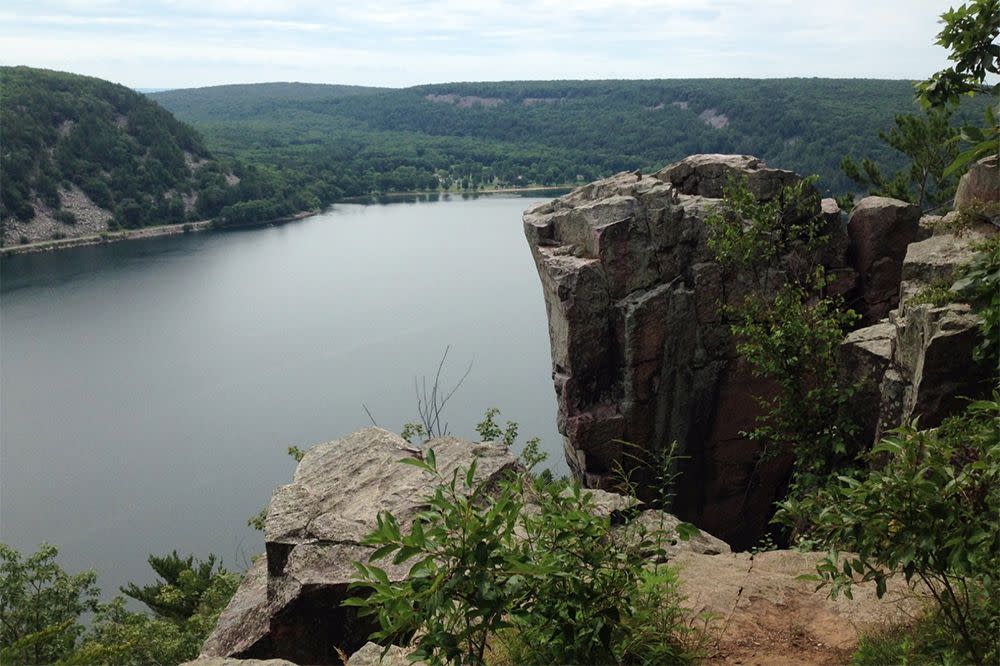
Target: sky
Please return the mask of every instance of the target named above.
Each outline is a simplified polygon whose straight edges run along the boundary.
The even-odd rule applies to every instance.
[[[938,18],[955,0],[496,0],[284,0],[5,0],[0,7],[0,64],[27,65],[91,75],[139,88],[172,88],[270,81],[293,81],[401,87],[429,82],[618,78],[779,77],[828,77],[922,79],[947,65],[945,49],[932,44],[940,28]]]

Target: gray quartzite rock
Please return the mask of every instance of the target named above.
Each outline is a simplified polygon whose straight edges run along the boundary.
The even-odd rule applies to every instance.
[[[955,209],[978,201],[986,203],[1000,201],[1000,164],[995,156],[977,162],[961,177],[956,192],[954,202]]]
[[[243,659],[220,657],[205,657],[203,656],[193,661],[183,663],[179,666],[296,666],[295,664],[283,659]]]
[[[987,389],[988,369],[973,359],[973,350],[981,341],[980,320],[967,304],[950,304],[938,307],[926,304],[905,307],[901,314],[893,313],[891,319],[897,328],[892,367],[898,372],[904,386],[899,423],[883,422],[880,428],[881,432],[919,416],[922,428],[938,426],[944,418],[961,410],[967,399],[981,397]]]
[[[953,234],[945,234],[937,235],[909,245],[902,265],[899,303],[905,305],[906,300],[925,287],[935,285],[949,286],[955,281],[959,268],[970,261],[975,253],[972,247],[973,242],[985,237],[979,234],[968,232],[960,238]]]
[[[591,487],[613,487],[615,466],[625,458],[622,441],[646,451],[658,451],[676,440],[685,459],[675,509],[677,514],[736,545],[752,545],[766,520],[767,509],[788,473],[789,460],[780,459],[760,470],[756,463],[757,445],[739,434],[751,428],[760,409],[752,396],[772,390],[736,361],[734,344],[720,306],[739,302],[751,287],[750,276],[726,274],[706,246],[705,220],[731,177],[746,177],[753,192],[766,200],[800,179],[794,173],[770,168],[754,157],[734,155],[697,155],[668,166],[651,176],[625,172],[585,186],[559,199],[532,207],[524,213],[524,229],[539,273],[548,316],[555,388],[559,404],[558,424],[573,473]],[[821,264],[844,272],[838,278],[844,293],[853,287],[854,273],[846,267],[846,232],[835,202],[817,199],[816,211],[828,222],[831,241],[813,255],[791,253],[762,274],[768,288],[778,285],[792,260],[805,267]]]
[[[948,286],[956,279],[959,268],[974,256],[973,244],[993,232],[987,228],[963,231],[961,235],[949,234],[936,235],[908,245],[901,269],[899,307],[880,323],[851,333],[840,347],[840,367],[844,383],[858,387],[848,406],[851,416],[860,429],[855,441],[858,446],[869,446],[898,426],[919,416],[921,426],[932,427],[963,408],[965,397],[973,398],[985,394],[987,369],[972,359],[973,349],[980,343],[979,319],[967,305],[956,303],[940,306],[912,303],[912,297],[927,287]]]
[[[384,647],[372,642],[368,642],[360,649],[350,656],[346,666],[424,666],[424,661],[411,662],[408,657],[409,651],[405,648],[397,646],[390,646],[388,651],[383,656]]]
[[[856,391],[850,398],[846,408],[858,431],[851,439],[849,448],[853,451],[867,449],[874,440],[881,413],[883,377],[891,365],[896,331],[896,327],[886,320],[877,324],[851,332],[841,344],[838,350],[838,366],[841,376],[841,385],[849,387],[855,387]]]
[[[362,544],[363,537],[376,527],[377,513],[390,510],[403,526],[409,524],[437,483],[417,467],[398,463],[401,458],[414,455],[414,448],[399,436],[378,428],[368,428],[309,450],[296,469],[293,482],[275,490],[267,515],[265,537],[266,557],[252,567],[203,648],[203,656],[238,657],[279,657],[306,664],[340,663],[337,648],[349,654],[362,646],[373,627],[339,602],[351,595],[346,588],[354,577],[353,561],[367,561],[372,549]],[[455,438],[439,438],[425,444],[435,451],[439,471],[446,476],[478,459],[476,480],[489,482],[516,468],[518,464],[506,446],[494,442],[477,444]],[[410,568],[383,561],[378,563],[393,579],[401,580]]]
[[[916,205],[885,197],[866,197],[857,203],[851,212],[848,223],[851,261],[859,276],[860,294],[857,309],[862,316],[863,323],[873,323],[886,316],[889,311],[898,305],[899,289],[903,261],[909,244],[916,239],[919,232],[920,209]]]

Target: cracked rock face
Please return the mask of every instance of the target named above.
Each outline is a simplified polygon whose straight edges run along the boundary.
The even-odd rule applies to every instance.
[[[896,300],[898,306],[879,322],[850,333],[839,348],[840,367],[845,385],[855,386],[857,390],[849,402],[850,413],[859,429],[855,443],[857,448],[867,447],[893,429],[919,416],[921,427],[936,427],[945,418],[961,411],[967,399],[985,396],[989,388],[989,369],[973,360],[973,350],[981,342],[980,320],[967,303],[949,303],[938,306],[915,302],[914,297],[926,288],[950,285],[958,276],[959,268],[974,257],[973,244],[996,232],[985,227],[979,231],[967,231],[961,235],[941,234],[908,244],[901,265]]]
[[[766,525],[771,504],[790,472],[788,459],[757,465],[758,446],[740,434],[752,427],[759,411],[754,397],[770,390],[738,361],[721,304],[736,304],[749,287],[749,276],[726,274],[706,246],[705,219],[717,202],[729,177],[746,177],[751,191],[765,201],[799,179],[793,172],[769,168],[755,157],[730,155],[695,155],[649,175],[625,172],[580,188],[560,198],[525,211],[524,228],[540,277],[548,316],[555,388],[559,406],[558,423],[571,469],[589,487],[614,487],[616,469],[634,455],[660,451],[676,440],[684,459],[674,512],[736,546],[751,546]],[[846,234],[835,202],[827,200],[815,212],[827,220],[831,241],[814,255],[797,259],[843,271],[844,291],[853,287],[853,272],[846,267]]]
[[[311,448],[299,464],[292,483],[276,489],[266,516],[266,555],[253,564],[202,650],[205,657],[281,658],[304,664],[340,664],[336,647],[349,654],[363,646],[373,628],[350,608],[341,608],[340,602],[353,594],[346,589],[355,576],[353,561],[367,561],[372,549],[362,543],[364,536],[376,527],[377,514],[390,510],[403,526],[410,523],[436,485],[432,477],[414,466],[399,464],[400,459],[414,455],[414,449],[399,436],[380,428],[368,428],[334,441]],[[457,467],[466,468],[478,457],[477,481],[496,480],[519,465],[506,446],[495,443],[474,443],[454,438],[438,438],[426,444],[435,451],[439,471],[447,478]],[[383,560],[379,564],[393,580],[403,580],[410,565],[395,566]]]
[[[899,285],[902,274],[902,266],[909,244],[917,240],[919,233],[920,210],[918,206],[895,199],[885,197],[869,196],[859,201],[851,211],[848,226],[851,249],[850,253],[852,264],[859,276],[859,292],[855,307],[865,324],[877,322],[899,305]]]

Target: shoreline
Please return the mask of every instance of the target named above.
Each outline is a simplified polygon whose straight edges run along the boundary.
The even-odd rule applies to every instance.
[[[160,237],[180,234],[201,232],[213,230],[213,219],[190,222],[105,232],[61,239],[53,239],[24,244],[0,247],[0,258],[24,254],[38,253],[70,248]],[[539,186],[533,187],[451,192],[431,191],[396,192],[384,194],[347,197],[329,204],[333,206],[340,203],[358,203],[388,199],[436,195],[440,197],[474,197],[498,194],[512,194],[569,190],[572,186]],[[241,229],[285,224],[318,215],[325,209],[317,211],[304,211],[270,221],[224,228],[220,230]]]
[[[104,232],[100,234],[91,234],[71,238],[46,240],[26,244],[0,247],[0,257],[44,252],[76,247],[105,244],[123,241],[144,239],[213,230],[213,220],[203,220],[199,221],[164,225],[132,229]],[[283,224],[301,220],[318,214],[322,211],[304,211],[266,222],[225,228],[234,229]]]

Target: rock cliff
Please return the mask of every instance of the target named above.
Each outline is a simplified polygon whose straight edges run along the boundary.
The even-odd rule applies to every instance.
[[[557,200],[533,207],[524,214],[524,229],[540,275],[548,315],[555,388],[559,406],[558,423],[573,472],[590,487],[612,487],[616,469],[629,461],[628,453],[658,452],[677,440],[683,459],[675,512],[735,546],[751,546],[766,525],[772,504],[788,477],[790,460],[780,458],[767,465],[758,465],[758,446],[740,434],[752,427],[759,410],[754,397],[769,390],[737,357],[722,306],[736,303],[753,282],[749,276],[725,273],[706,246],[705,219],[718,202],[729,177],[745,177],[752,192],[762,201],[771,199],[800,178],[792,172],[769,168],[755,157],[696,154],[649,176],[626,172],[583,187]],[[825,216],[831,241],[814,253],[781,258],[807,265],[822,264],[837,273],[841,292],[854,288],[854,272],[847,267],[847,234],[834,201],[826,200],[811,213]],[[764,277],[765,284],[775,284],[778,276]],[[623,441],[637,448],[623,451]]]
[[[650,175],[623,172],[526,211],[522,221],[539,274],[548,317],[559,426],[570,468],[589,487],[609,487],[634,458],[652,455],[677,441],[683,461],[674,512],[739,548],[751,546],[765,529],[775,500],[781,497],[791,469],[788,457],[761,462],[758,445],[744,437],[760,413],[755,396],[768,397],[771,387],[751,374],[745,362],[737,357],[724,306],[735,304],[750,289],[772,289],[793,266],[823,265],[834,279],[829,289],[861,314],[863,328],[849,334],[839,354],[844,380],[858,386],[849,414],[860,428],[852,443],[857,450],[869,447],[878,435],[920,414],[923,425],[934,426],[982,389],[986,372],[971,359],[971,350],[979,342],[978,319],[967,305],[955,303],[937,307],[911,300],[919,290],[953,280],[957,268],[972,256],[971,242],[997,230],[987,225],[961,234],[932,235],[917,206],[893,199],[870,196],[856,203],[845,226],[835,201],[827,199],[809,214],[825,218],[829,241],[811,254],[794,249],[764,276],[724,271],[707,247],[706,217],[718,203],[728,178],[742,177],[760,201],[770,200],[800,177],[746,156],[696,154]],[[979,180],[962,190],[990,193]]]

